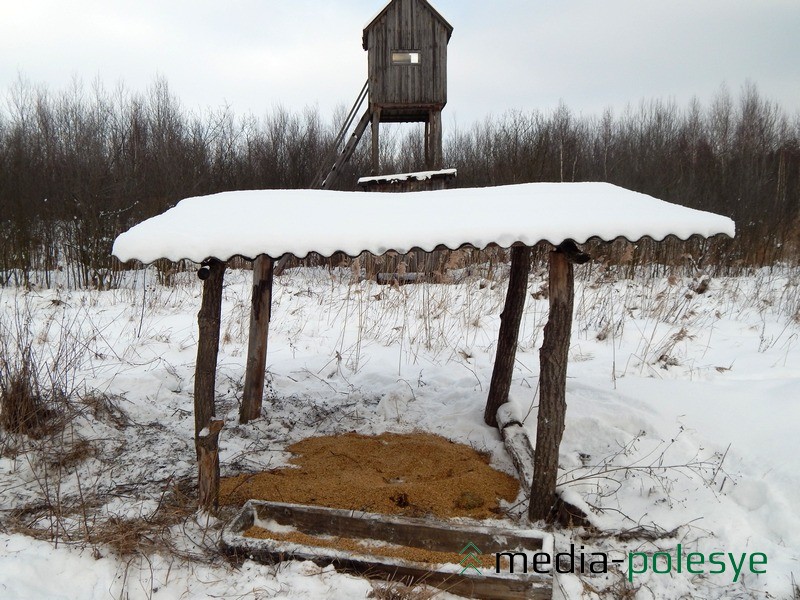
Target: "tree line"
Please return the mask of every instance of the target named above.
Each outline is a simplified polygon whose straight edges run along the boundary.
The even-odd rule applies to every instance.
[[[0,279],[0,284],[50,283],[52,272],[66,271],[70,286],[110,285],[122,266],[109,256],[114,237],[132,225],[165,210],[184,197],[237,189],[306,188],[328,158],[346,107],[325,119],[316,109],[291,110],[277,106],[263,116],[236,116],[228,107],[199,114],[184,110],[164,79],[157,79],[145,93],[134,93],[121,86],[109,92],[98,82],[88,88],[77,82],[59,94],[21,80],[7,93],[5,106],[0,108]],[[762,97],[754,84],[746,84],[736,98],[723,87],[707,107],[695,100],[683,108],[672,101],[655,100],[593,116],[576,115],[563,103],[554,111],[511,112],[451,131],[444,139],[444,165],[458,169],[457,185],[470,187],[528,182],[606,181],[679,204],[730,216],[737,222],[737,238],[656,244],[646,239],[625,252],[632,264],[647,262],[671,263],[687,259],[722,265],[728,270],[798,261],[800,254],[800,115],[789,115],[779,105]],[[419,127],[394,127],[380,139],[381,165],[385,173],[419,170],[425,161],[422,133]],[[369,173],[369,140],[364,140],[338,180],[338,189],[354,189],[357,176]]]

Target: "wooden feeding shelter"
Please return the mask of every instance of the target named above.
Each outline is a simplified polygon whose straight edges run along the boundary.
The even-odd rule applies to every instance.
[[[424,123],[425,170],[438,170],[442,168],[442,111],[447,102],[447,49],[453,28],[427,0],[392,0],[364,27],[362,45],[367,54],[368,78],[335,141],[332,157],[324,162],[312,186],[331,189],[342,165],[348,161],[367,128],[371,126],[371,154],[372,176],[380,173],[379,151],[380,123]],[[348,134],[365,100],[367,106],[349,138]],[[340,149],[346,138],[348,142]]]
[[[215,506],[219,486],[218,437],[225,423],[215,418],[215,382],[220,330],[222,286],[226,262],[237,255],[255,261],[250,333],[241,422],[261,416],[271,295],[273,260],[289,253],[302,258],[313,251],[327,257],[339,252],[355,257],[366,251],[378,256],[390,250],[404,253],[414,249],[429,251],[442,245],[449,248],[498,246],[511,249],[511,271],[484,420],[494,426],[507,398],[513,371],[521,314],[526,299],[532,246],[541,243],[549,245],[549,317],[540,354],[540,399],[529,514],[532,520],[547,518],[555,504],[558,449],[564,428],[566,376],[573,304],[573,264],[591,260],[578,246],[592,238],[609,241],[622,237],[634,243],[644,237],[660,240],[672,235],[685,240],[692,236],[734,235],[735,225],[729,218],[680,206],[606,183],[542,183],[411,192],[377,203],[370,194],[316,190],[277,190],[228,192],[186,199],[167,212],[138,224],[115,239],[113,254],[122,261],[137,259],[147,265],[161,258],[177,261],[186,258],[202,264],[198,275],[205,281],[198,319],[199,335],[194,391],[196,448],[199,465],[200,506]],[[396,220],[394,210],[401,203],[415,219]]]

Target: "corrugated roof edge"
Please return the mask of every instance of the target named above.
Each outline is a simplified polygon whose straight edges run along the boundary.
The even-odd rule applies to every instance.
[[[694,238],[703,239],[718,237],[734,238],[726,233],[720,233],[708,236],[696,232],[684,238],[673,234],[669,234],[661,238],[645,235],[635,239],[630,239],[624,236],[619,236],[612,239],[604,239],[598,236],[591,236],[583,240],[570,238],[578,244],[584,244],[592,242],[611,243],[619,241],[626,241],[630,243],[638,243],[645,239],[660,243],[668,239],[687,241]],[[514,246],[523,245],[527,242],[519,240],[508,245],[502,245],[495,243],[491,243],[479,248],[471,243],[467,242],[455,247],[451,247],[445,244],[439,244],[431,248],[427,248],[416,246],[406,249],[386,248],[379,254],[373,254],[379,257],[388,253],[406,254],[414,251],[431,252],[438,250],[448,250],[453,251],[468,248],[480,250],[495,248],[509,249]],[[212,256],[200,258],[185,256],[178,258],[163,256],[146,263],[134,258],[124,261],[123,264],[132,263],[151,265],[157,261],[166,259],[172,262],[188,261],[199,264],[204,260],[214,259],[226,262],[238,258],[250,261],[254,260],[256,256],[245,256],[241,254],[234,254],[226,257]],[[361,251],[353,253],[343,250],[336,250],[328,254],[311,251],[304,255],[295,257],[301,260],[313,255],[329,258],[336,254],[344,254],[350,258],[354,258],[364,253],[373,253],[367,249],[362,249]],[[527,243],[531,246],[544,243],[555,246],[567,240],[552,241],[547,239],[541,239],[534,243]],[[272,259],[277,259],[281,256],[273,256]]]
[[[481,249],[492,244],[505,248],[516,242],[533,245],[542,240],[559,243],[566,239],[582,242],[593,237],[609,240],[622,236],[635,241],[647,236],[660,241],[671,234],[683,239],[696,234],[707,238],[720,233],[735,236],[735,223],[728,217],[685,207],[606,183],[534,183],[484,188],[462,188],[377,195],[360,192],[340,192],[316,190],[257,190],[233,191],[184,199],[168,211],[139,223],[115,239],[112,253],[123,261],[136,257],[147,264],[159,258],[200,260],[212,256],[224,259],[232,256],[283,255],[305,256],[312,251],[327,257],[338,251],[353,256],[367,250],[378,256],[390,249],[401,253],[415,247],[426,251],[438,247],[458,248],[465,244]]]

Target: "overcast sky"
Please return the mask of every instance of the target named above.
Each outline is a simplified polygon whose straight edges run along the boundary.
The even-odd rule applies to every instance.
[[[551,111],[561,100],[575,112],[598,115],[606,106],[617,110],[649,98],[672,99],[684,106],[693,95],[706,103],[724,84],[736,96],[747,79],[757,85],[763,96],[779,102],[789,113],[800,114],[800,0],[468,0],[433,0],[433,4],[455,28],[449,47],[449,102],[444,114],[445,126],[467,125],[490,114],[499,115],[510,109]],[[4,97],[20,75],[57,93],[76,77],[88,85],[97,78],[109,89],[121,82],[131,90],[144,91],[160,74],[185,108],[195,110],[229,105],[236,113],[263,114],[278,104],[293,109],[316,105],[327,118],[337,104],[351,105],[366,78],[366,55],[361,46],[362,27],[387,3],[383,0],[0,0],[0,91]]]

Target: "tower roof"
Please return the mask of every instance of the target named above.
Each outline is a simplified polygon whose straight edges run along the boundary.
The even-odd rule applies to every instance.
[[[391,0],[381,10],[365,27],[363,31],[363,46],[364,50],[368,50],[368,36],[369,32],[373,27],[384,15],[394,3],[398,2],[400,0]],[[416,2],[424,6],[432,15],[436,19],[447,29],[448,42],[453,31],[453,26],[426,0],[413,0]]]

